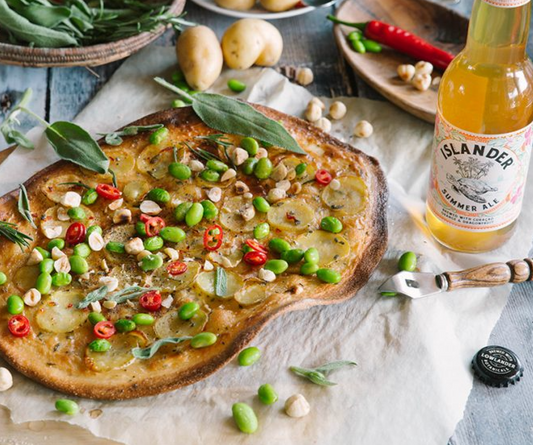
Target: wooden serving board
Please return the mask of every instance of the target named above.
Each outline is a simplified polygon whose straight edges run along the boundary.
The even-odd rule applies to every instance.
[[[380,20],[402,28],[425,39],[436,46],[455,54],[463,48],[467,33],[468,19],[463,16],[436,3],[424,0],[345,0],[335,14],[341,20],[352,22],[365,22],[371,20]],[[335,25],[334,30],[336,41],[343,55],[357,75],[393,103],[408,112],[432,124],[435,120],[438,86],[432,86],[428,91],[420,92],[397,76],[397,66],[406,63],[416,63],[416,61],[385,47],[380,54],[359,54],[352,49],[345,36],[354,29],[346,26]],[[433,77],[443,74],[435,71]]]

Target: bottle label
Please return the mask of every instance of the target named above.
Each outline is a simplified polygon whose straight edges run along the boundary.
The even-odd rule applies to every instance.
[[[533,135],[533,123],[516,132],[496,135],[484,135],[467,132],[451,125],[438,113],[436,121],[433,157],[428,196],[428,206],[439,219],[456,228],[476,232],[485,232],[497,230],[511,224],[519,215],[525,188]]]
[[[513,8],[522,6],[530,2],[530,0],[481,0],[488,4],[496,7],[507,8]]]

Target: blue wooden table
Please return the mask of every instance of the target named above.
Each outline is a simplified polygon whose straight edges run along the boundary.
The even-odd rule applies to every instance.
[[[501,445],[505,444],[522,445],[533,443],[533,383],[531,372],[533,365],[533,351],[531,347],[533,332],[533,304],[529,296],[533,291],[533,284],[527,283],[514,288],[504,312],[491,337],[490,343],[506,346],[518,353],[525,365],[525,377],[517,386],[509,388],[497,389],[475,382],[464,415],[449,443],[455,445]],[[48,121],[70,120],[84,107],[119,66],[120,62],[90,69],[78,68],[31,69],[0,65],[0,120],[27,87],[31,87],[35,93],[31,108]],[[351,95],[382,99],[355,76],[344,62],[335,45],[330,24],[325,17],[333,9],[327,8],[304,16],[274,22],[284,36],[285,47],[280,66],[310,66],[315,73],[315,82],[308,87],[313,94],[330,96]],[[14,426],[9,422],[7,410],[0,410],[0,445],[4,435],[37,444],[74,444],[105,445],[113,442],[92,437],[88,432],[73,427],[41,424],[34,422],[28,425]],[[186,8],[190,20],[212,27],[219,36],[234,20],[204,10],[189,2]],[[458,5],[450,6],[465,14],[469,14],[473,0],[463,0]],[[174,40],[173,32],[168,32],[157,41],[157,45],[172,45]],[[34,123],[24,120],[23,125],[29,129]],[[8,146],[1,140],[0,149]]]

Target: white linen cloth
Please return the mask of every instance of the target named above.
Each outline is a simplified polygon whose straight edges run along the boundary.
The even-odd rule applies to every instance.
[[[0,404],[9,408],[14,422],[51,419],[65,421],[88,429],[96,435],[132,445],[166,445],[171,443],[212,444],[224,443],[285,444],[445,445],[462,415],[472,383],[470,361],[474,353],[485,344],[507,301],[509,287],[462,291],[415,301],[402,298],[381,298],[375,290],[386,276],[396,271],[396,261],[401,251],[412,250],[422,255],[421,266],[435,270],[455,270],[495,260],[526,257],[533,237],[533,205],[525,207],[515,235],[504,247],[492,253],[476,256],[456,253],[442,248],[433,241],[425,229],[423,218],[433,128],[387,103],[355,98],[338,98],[348,106],[347,117],[333,124],[332,134],[379,159],[389,181],[391,197],[388,212],[390,239],[387,255],[370,281],[353,299],[338,305],[314,308],[285,315],[269,324],[252,342],[264,352],[260,362],[251,367],[242,368],[232,363],[204,381],[170,393],[148,398],[117,402],[78,400],[84,412],[72,417],[59,415],[53,411],[54,400],[61,395],[15,373],[15,387],[0,395]],[[151,80],[155,76],[168,76],[175,67],[174,49],[151,46],[127,60],[75,120],[92,133],[113,130],[146,114],[168,107],[174,96]],[[270,69],[253,69],[243,72],[225,71],[211,91],[233,95],[226,86],[228,78],[238,78],[249,86],[239,97],[301,116],[312,94]],[[55,153],[41,143],[33,152],[18,148],[0,167],[0,194],[7,192],[55,159]],[[331,379],[339,384],[334,387],[320,387],[292,375],[288,370],[289,365],[315,366],[338,359],[357,361],[358,367],[332,374]],[[257,413],[261,427],[253,438],[238,432],[231,418],[231,405],[238,401],[250,403]],[[310,415],[300,419],[291,419],[283,413],[283,402],[294,393],[303,393],[311,405]],[[280,401],[272,406],[261,406],[256,397],[257,387],[266,382],[272,383],[280,395]],[[370,121],[376,130],[369,139],[355,139],[352,134],[355,123],[362,119]],[[88,412],[95,409],[104,411],[100,417],[92,418]],[[524,203],[532,202],[529,189]]]

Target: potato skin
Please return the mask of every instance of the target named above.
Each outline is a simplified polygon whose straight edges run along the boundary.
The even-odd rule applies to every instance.
[[[279,12],[286,11],[293,8],[297,4],[298,4],[300,0],[260,0],[260,3],[266,10],[274,12]]]
[[[217,5],[227,9],[238,10],[243,11],[251,9],[255,4],[257,0],[215,0]]]
[[[230,26],[226,31],[222,39],[222,49],[225,61],[229,68],[242,70],[248,68],[255,64],[263,66],[274,66],[279,60],[283,50],[283,40],[281,35],[275,26],[263,20],[255,19],[241,19]]]
[[[194,90],[203,91],[209,88],[217,79],[221,72],[223,64],[223,57],[221,48],[218,40],[214,32],[209,28],[205,26],[197,26],[188,29],[181,33],[176,44],[176,52],[179,65],[184,75],[189,86]]]

